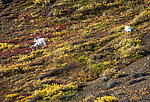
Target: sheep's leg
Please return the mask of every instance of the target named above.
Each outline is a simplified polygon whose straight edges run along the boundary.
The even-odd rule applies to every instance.
[[[30,47],[32,51],[33,51],[33,47]]]
[[[36,47],[31,47],[32,51],[34,51],[34,48]]]
[[[38,46],[36,46],[36,50],[38,50]]]

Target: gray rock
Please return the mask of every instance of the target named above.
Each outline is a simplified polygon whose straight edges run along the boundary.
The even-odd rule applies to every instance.
[[[102,82],[105,82],[109,80],[107,77],[103,77],[102,80]]]
[[[95,57],[98,59],[102,59],[101,58],[105,57],[105,55],[99,54]]]
[[[130,102],[129,98],[128,97],[124,97],[124,98],[119,101],[121,102]]]
[[[138,78],[140,75],[137,73],[133,73],[135,74],[131,75],[131,78]]]
[[[142,71],[138,73],[134,73],[132,76],[131,74],[131,78],[136,78],[145,76],[149,75],[146,71]]]
[[[108,89],[115,87],[118,83],[119,85],[119,83],[113,80],[110,80],[107,85],[107,89]]]
[[[140,82],[146,79],[144,78],[140,78],[142,79],[132,80],[130,81],[129,84],[130,85],[134,84],[138,82]]]

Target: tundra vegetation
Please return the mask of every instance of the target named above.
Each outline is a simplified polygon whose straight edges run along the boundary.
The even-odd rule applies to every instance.
[[[110,79],[114,77],[118,77],[121,73],[117,70],[111,70],[115,68],[123,69],[135,61],[147,55],[147,52],[143,45],[141,38],[150,31],[150,0],[83,0],[14,0],[5,2],[2,0],[0,2],[0,15],[1,21],[0,25],[1,29],[0,34],[0,84],[1,82],[0,91],[0,100],[8,102],[17,101],[15,102],[48,101],[56,102],[59,101],[70,101],[76,99],[80,99],[86,102],[90,99],[94,102],[118,102],[119,96],[108,95],[98,96],[94,96],[95,99],[82,97],[78,94],[86,85],[86,84],[99,78],[102,76],[106,76]],[[34,45],[33,39],[37,37],[42,37],[47,38],[47,46],[45,49],[41,49],[34,51],[29,47]],[[132,32],[125,33],[124,27],[131,24]]]

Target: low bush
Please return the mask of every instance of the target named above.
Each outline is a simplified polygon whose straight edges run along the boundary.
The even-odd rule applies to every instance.
[[[35,4],[39,4],[46,5],[52,3],[53,3],[57,0],[33,0],[34,5]]]
[[[119,102],[117,98],[116,97],[108,96],[104,96],[102,97],[98,97],[96,101],[95,99],[94,102]]]
[[[50,2],[50,0],[33,0],[33,3],[36,4],[43,4],[41,5],[45,4],[49,4]]]

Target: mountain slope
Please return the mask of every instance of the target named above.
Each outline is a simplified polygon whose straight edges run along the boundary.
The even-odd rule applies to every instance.
[[[126,100],[135,101],[139,101],[148,100],[149,90],[149,62],[149,48],[150,14],[150,8],[148,0],[143,1],[139,0],[100,0],[51,0],[50,2],[46,2],[35,0],[14,0],[11,2],[8,0],[5,2],[2,1],[0,11],[0,21],[1,19],[0,28],[0,82],[0,100],[5,101],[78,101],[96,101],[100,97],[111,96],[116,98],[123,102]],[[32,51],[30,47],[33,47],[33,38],[45,37],[47,45],[44,49],[40,49],[36,51]],[[146,73],[144,74],[139,74],[139,79],[130,78],[133,74],[130,70],[136,73],[135,69],[146,63],[146,66],[140,68]],[[125,33],[124,30],[125,25],[130,25],[133,31],[130,33]],[[133,92],[128,92],[134,85],[138,85],[137,89],[141,87],[140,92],[134,92],[139,90],[134,89]],[[124,88],[127,85],[119,82],[125,82],[130,87]],[[142,81],[148,83],[146,86],[142,85]],[[118,93],[123,93],[123,95],[118,95]],[[138,59],[142,63],[138,62]],[[133,65],[134,67],[129,67]]]

